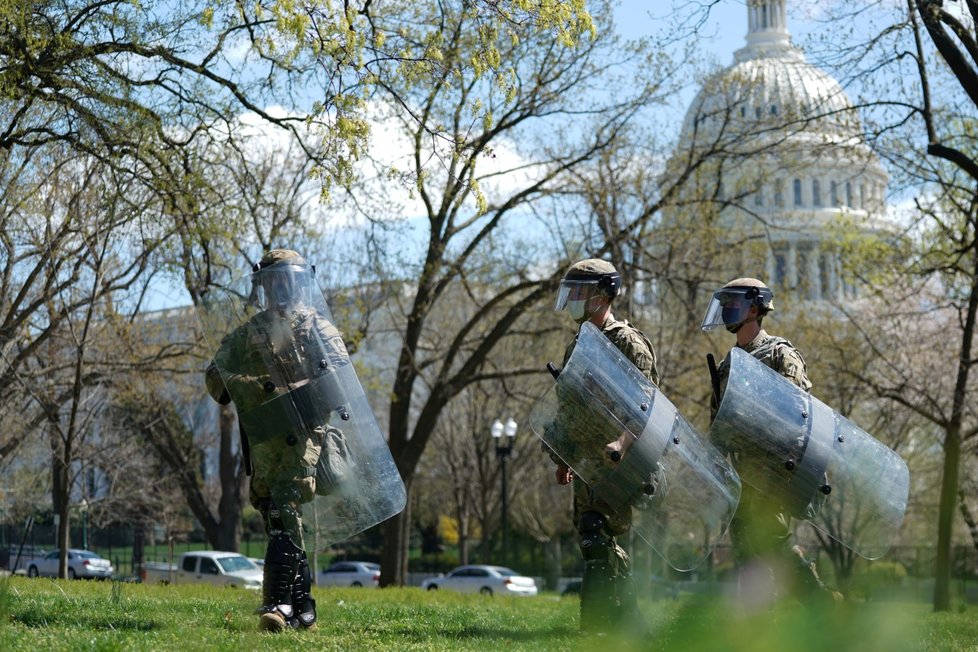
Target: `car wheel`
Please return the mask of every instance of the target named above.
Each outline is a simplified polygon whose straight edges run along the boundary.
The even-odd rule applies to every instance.
[[[67,572],[68,579],[76,579],[76,575],[75,570],[69,567],[68,570],[68,574]]]
[[[428,592],[429,591],[433,591],[438,589],[438,587],[436,584],[432,584],[427,587]]]
[[[351,585],[351,587],[362,587],[362,584],[358,581],[354,581]]]
[[[490,596],[494,595],[493,594],[493,590],[489,587],[482,587],[480,590],[480,594]]]
[[[38,571],[37,567],[33,565],[29,567],[28,572],[28,576],[32,578],[37,578],[39,574]]]

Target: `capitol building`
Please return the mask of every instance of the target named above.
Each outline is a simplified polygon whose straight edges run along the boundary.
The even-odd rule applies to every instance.
[[[747,44],[734,53],[734,63],[708,78],[687,110],[679,140],[659,184],[678,188],[663,213],[664,225],[711,224],[724,257],[707,260],[713,282],[746,275],[757,276],[801,299],[838,301],[852,295],[856,288],[846,280],[834,236],[843,222],[865,233],[882,229],[888,175],[865,142],[860,117],[838,82],[806,61],[805,54],[790,42],[784,0],[747,0]]]

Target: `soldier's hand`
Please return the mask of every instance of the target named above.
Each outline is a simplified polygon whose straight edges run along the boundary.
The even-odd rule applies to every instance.
[[[560,485],[566,485],[572,482],[573,478],[573,472],[565,465],[558,465],[556,472],[556,482]]]
[[[619,438],[606,445],[604,449],[605,455],[614,462],[618,462],[630,447],[634,440],[630,433],[625,432]]]

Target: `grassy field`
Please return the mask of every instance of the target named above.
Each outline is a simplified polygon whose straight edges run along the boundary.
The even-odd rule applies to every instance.
[[[300,647],[317,650],[592,650],[619,652],[626,650],[727,651],[761,652],[770,651],[866,652],[978,650],[978,612],[974,607],[948,614],[932,614],[927,605],[849,603],[824,611],[805,610],[797,603],[752,613],[730,601],[686,596],[678,600],[641,604],[646,620],[639,631],[583,636],[577,633],[577,599],[545,594],[525,599],[459,595],[446,592],[423,592],[416,588],[375,590],[355,589],[317,589],[319,630],[270,635],[255,631],[257,619],[252,613],[259,597],[253,592],[197,586],[147,586],[123,583],[39,580],[0,577],[0,651],[80,650],[293,650]]]

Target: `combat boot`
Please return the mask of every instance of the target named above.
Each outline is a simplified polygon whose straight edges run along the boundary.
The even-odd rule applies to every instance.
[[[303,552],[292,588],[292,598],[293,616],[289,620],[289,625],[295,629],[316,629],[316,604],[311,595],[311,573],[306,554]]]
[[[302,549],[297,546],[287,534],[280,532],[271,536],[266,553],[263,574],[263,602],[256,612],[260,615],[259,630],[273,632],[284,631],[289,625],[289,621],[295,616],[292,601],[292,589],[303,554]]]

